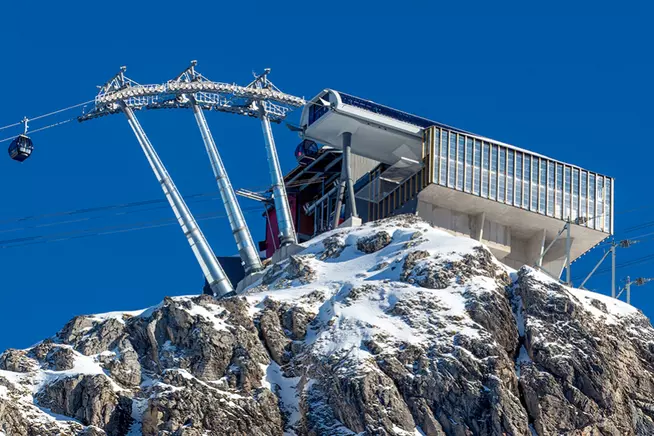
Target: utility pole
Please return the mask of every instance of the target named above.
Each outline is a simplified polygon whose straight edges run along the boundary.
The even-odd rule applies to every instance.
[[[626,301],[629,305],[630,304],[631,296],[631,285],[641,286],[651,281],[654,281],[654,278],[648,278],[640,277],[632,281],[629,276],[627,276],[626,281],[625,290],[626,288]]]
[[[579,287],[583,288],[586,283],[592,276],[609,254],[611,254],[611,296],[614,298],[618,298],[620,294],[616,295],[616,248],[628,248],[635,244],[639,242],[638,240],[625,239],[618,242],[617,243],[614,239],[611,243],[611,248],[605,252],[603,256],[583,281]]]

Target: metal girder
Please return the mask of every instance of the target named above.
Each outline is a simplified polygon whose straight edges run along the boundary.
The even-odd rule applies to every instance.
[[[120,72],[100,88],[100,92],[96,95],[94,109],[78,117],[78,121],[83,122],[96,118],[121,112],[122,102],[133,110],[177,108],[192,108],[192,103],[183,95],[194,94],[198,106],[204,110],[213,110],[259,118],[259,109],[253,102],[262,102],[271,122],[280,123],[289,111],[307,104],[303,98],[284,93],[274,87],[242,86],[211,81],[200,75],[196,76],[193,81],[184,81],[178,80],[182,75],[175,79],[162,84],[150,84],[142,85],[124,76],[126,68],[122,66]]]

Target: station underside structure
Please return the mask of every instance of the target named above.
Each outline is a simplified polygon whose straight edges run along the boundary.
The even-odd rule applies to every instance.
[[[325,90],[309,102],[303,111],[301,124],[303,137],[323,144],[335,150],[350,148],[351,153],[375,164],[366,174],[357,174],[351,185],[354,191],[356,210],[364,222],[402,213],[415,213],[434,225],[451,233],[469,236],[486,244],[498,259],[512,267],[538,264],[551,275],[559,277],[568,259],[572,262],[613,233],[613,204],[614,182],[612,178],[529,151],[333,90]],[[331,205],[338,202],[340,192],[336,190],[334,197],[323,196],[305,204],[307,213],[331,209]],[[558,238],[569,221],[570,246],[568,251],[566,238]],[[323,228],[324,219],[320,212],[313,214],[317,229]]]

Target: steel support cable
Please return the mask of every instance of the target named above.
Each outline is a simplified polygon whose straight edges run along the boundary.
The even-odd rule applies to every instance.
[[[654,261],[654,254],[638,258],[616,265],[616,270],[621,268],[638,265]],[[606,268],[598,270],[594,273],[594,276],[605,274],[610,272],[612,268]],[[583,279],[585,276],[578,276],[573,280]]]
[[[38,215],[33,215],[11,219],[1,220],[0,225],[42,220],[42,219],[74,216],[92,213],[110,211],[116,211],[115,213],[102,215],[74,220],[58,221],[36,225],[6,229],[0,229],[0,234],[33,229],[93,220],[119,215],[124,215],[168,208],[167,200],[165,199],[156,199],[146,200],[103,206],[75,209],[66,211],[49,213]],[[218,190],[184,196],[185,200],[190,203],[198,203],[218,199],[220,194]],[[165,204],[164,206],[151,208],[139,209],[132,211],[121,211],[125,209],[155,204]],[[311,183],[317,183],[319,180],[303,182],[302,184]],[[286,186],[295,186],[293,183]]]
[[[119,212],[107,215],[102,215],[76,220],[58,221],[38,225],[7,229],[1,229],[0,233],[7,233],[11,232],[73,223],[109,217],[110,216],[143,212],[168,208],[167,200],[165,199],[156,199],[146,200],[103,206],[75,209],[66,211],[49,213],[38,215],[33,215],[12,219],[0,220],[0,225],[40,220],[50,218],[73,216],[91,213],[118,210]],[[190,203],[196,203],[218,199],[220,194],[218,190],[209,192],[199,193],[184,196],[185,200]],[[154,204],[166,204],[164,206],[153,208],[139,209],[134,211],[120,212],[122,210],[142,206],[152,205]],[[302,184],[317,183],[319,180],[303,182]],[[287,187],[295,186],[295,184],[289,184]],[[209,197],[205,199],[201,197]]]
[[[154,207],[123,211],[117,211],[113,213],[94,216],[71,220],[60,221],[16,228],[0,230],[0,234],[48,227],[52,227],[60,225],[82,222],[89,222],[89,221],[102,219],[114,216],[127,215],[152,211],[157,210],[169,209],[168,204]],[[218,194],[207,198],[197,198],[186,202],[195,204],[218,199],[219,195]],[[147,203],[155,203],[151,201]]]
[[[50,125],[35,129],[29,131],[30,134],[42,131],[51,128],[59,126],[70,122],[76,120],[76,118],[71,118],[66,120],[55,123]],[[13,136],[11,137],[5,138],[0,140],[0,143],[10,141],[16,138]]]
[[[97,228],[34,236],[9,240],[0,241],[0,249],[10,248],[43,243],[56,242],[93,236],[107,235],[137,230],[161,227],[179,223],[175,217],[161,219],[144,221],[120,226],[106,226]],[[223,213],[209,213],[198,216],[197,221],[223,218],[228,216]],[[252,213],[259,212],[260,208],[256,208],[244,209],[244,213]]]
[[[61,212],[56,212],[38,215],[34,215],[18,218],[0,221],[0,225],[10,223],[21,222],[55,217],[62,216],[66,216],[110,210],[127,208],[154,204],[167,203],[167,199],[160,199],[142,200],[138,201],[105,206],[75,209]],[[219,191],[209,191],[211,192],[200,193],[184,196],[185,200],[190,200],[201,197],[211,196],[215,197],[219,195]]]
[[[53,111],[45,114],[39,115],[35,117],[28,118],[29,121],[33,121],[48,117],[54,115],[70,110],[95,102],[95,99],[88,101]],[[0,127],[0,131],[1,130],[17,126],[24,124],[21,122],[15,123]],[[36,128],[33,132],[38,130]]]

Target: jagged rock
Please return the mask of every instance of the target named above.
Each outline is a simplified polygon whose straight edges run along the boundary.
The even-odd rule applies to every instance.
[[[38,363],[28,357],[26,351],[14,349],[9,349],[0,355],[0,369],[15,372],[23,373],[35,370],[38,366]]]
[[[75,317],[57,334],[57,338],[63,343],[71,345],[78,351],[85,355],[91,355],[99,353],[104,350],[113,348],[124,334],[125,325],[122,321],[112,318],[99,322],[87,317]]]
[[[309,283],[315,279],[315,270],[310,266],[309,261],[310,257],[299,255],[295,255],[290,257],[289,265],[287,268],[287,279],[292,280],[297,280],[301,283]]]
[[[112,377],[120,384],[127,387],[138,387],[141,382],[141,367],[139,363],[139,356],[127,339],[123,339],[119,344],[116,350],[117,355],[106,363],[105,366],[110,372]]]
[[[25,436],[143,434],[148,436],[261,435],[335,436],[370,435],[404,436],[417,434],[458,436],[635,435],[654,435],[654,330],[645,316],[629,306],[598,294],[567,288],[526,267],[513,276],[475,241],[446,234],[407,214],[352,229],[340,229],[308,243],[307,250],[278,265],[269,265],[261,284],[240,296],[217,300],[210,296],[165,298],[161,304],[133,315],[116,313],[73,318],[55,337],[26,350],[8,350],[0,356],[0,433]],[[53,419],[44,412],[48,409],[76,420]],[[358,252],[352,247],[342,257],[342,252],[356,240]],[[393,239],[393,250],[384,249]]]
[[[357,241],[357,249],[362,252],[368,254],[376,252],[389,245],[392,241],[392,236],[388,232],[384,231],[380,231],[370,236],[359,238]]]
[[[265,436],[283,433],[282,419],[275,395],[267,389],[259,388],[250,396],[243,396],[220,390],[174,369],[165,373],[162,381],[175,389],[161,388],[148,401],[148,405],[143,417],[142,435],[147,436],[166,434],[212,434]]]
[[[346,245],[342,239],[340,234],[335,234],[323,239],[322,243],[325,250],[320,254],[320,260],[333,259],[338,258],[344,249]]]
[[[266,307],[262,313],[258,324],[261,335],[272,359],[276,362],[281,365],[288,363],[289,357],[288,351],[291,341],[284,333],[277,312],[279,306],[270,300],[266,300]]]
[[[47,385],[38,393],[36,400],[40,406],[50,409],[52,412],[72,417],[86,425],[93,425],[103,428],[108,435],[124,435],[132,424],[131,411],[132,404],[129,398],[117,395],[114,391],[110,381],[103,375],[79,375],[71,377],[59,379],[52,383]]]
[[[595,432],[607,435],[654,434],[654,350],[641,344],[654,342],[654,333],[648,320],[641,314],[635,312],[628,316],[616,319],[610,313],[606,304],[591,297],[584,301],[570,292],[567,288],[543,277],[538,278],[533,270],[523,267],[519,272],[515,293],[521,300],[525,325],[524,345],[530,360],[521,364],[520,382],[528,412],[534,421],[534,427],[540,435],[576,433],[590,434]],[[598,312],[595,316],[588,308],[593,307]]]

